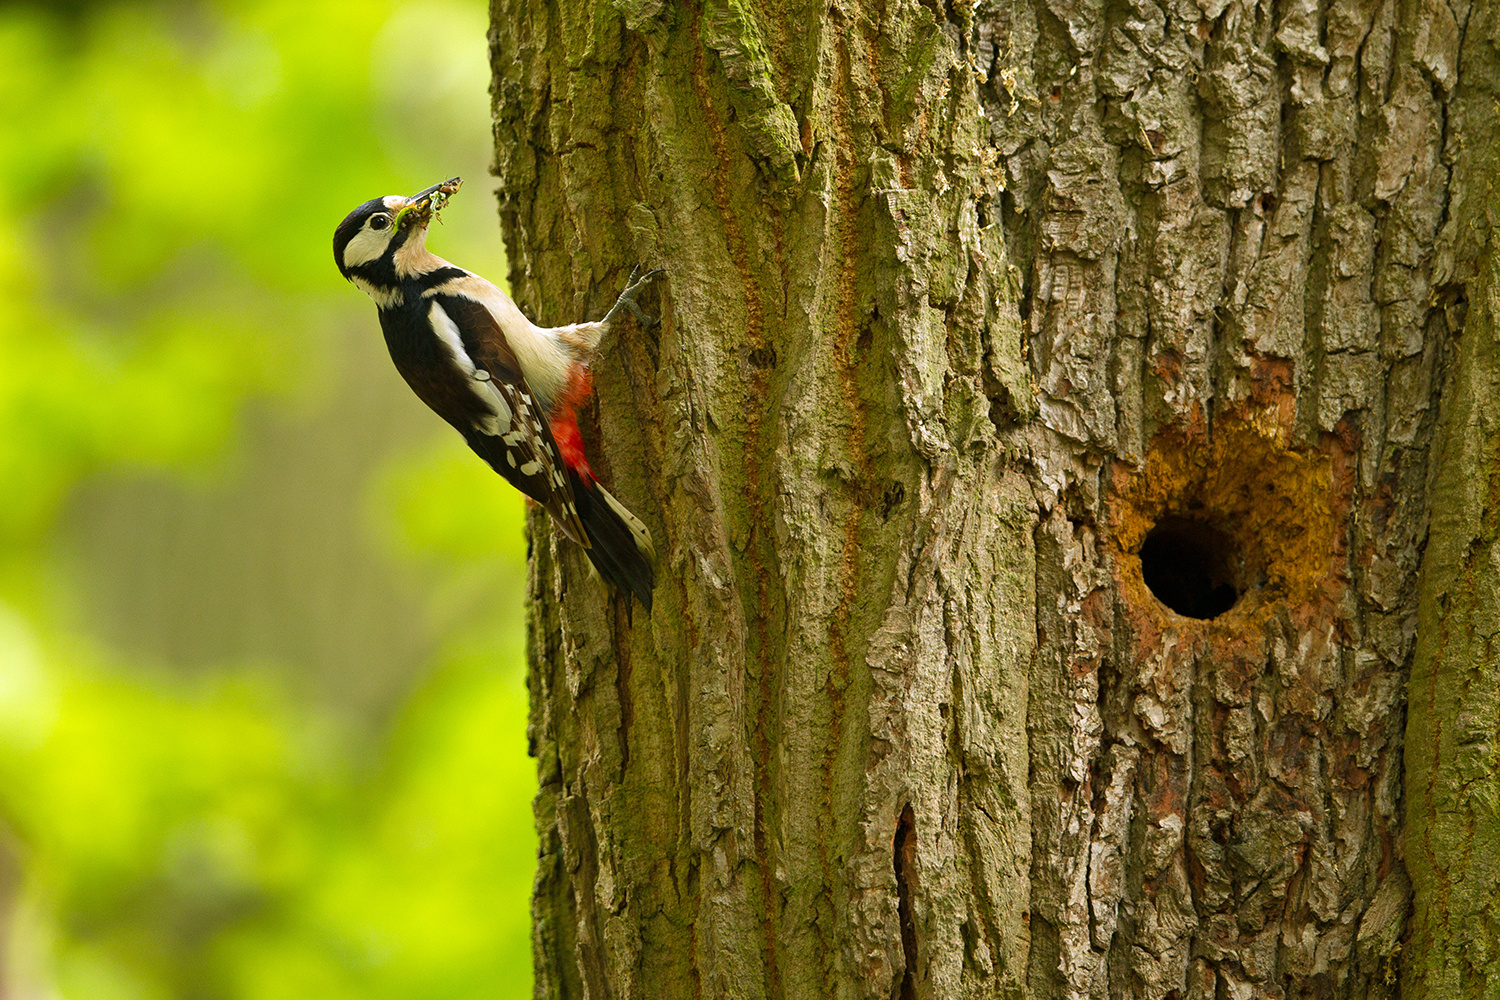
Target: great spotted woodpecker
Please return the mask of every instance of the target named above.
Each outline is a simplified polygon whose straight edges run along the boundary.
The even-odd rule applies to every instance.
[[[575,412],[592,390],[589,365],[612,323],[626,310],[644,324],[647,320],[634,300],[659,271],[636,272],[603,320],[542,329],[527,320],[513,301],[495,285],[430,253],[424,245],[430,221],[462,183],[454,178],[408,197],[388,196],[360,204],[336,229],[332,246],[339,271],[374,300],[388,349],[397,369],[419,398],[461,434],[470,447],[504,478],[544,507],[565,535],[583,546],[603,579],[651,608],[654,581],[652,540],[646,526],[595,480],[584,452]]]

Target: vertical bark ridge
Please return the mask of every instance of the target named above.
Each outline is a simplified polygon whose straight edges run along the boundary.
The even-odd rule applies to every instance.
[[[614,607],[613,644],[617,654],[617,667],[615,679],[616,696],[620,704],[618,734],[617,738],[620,746],[620,769],[622,773],[630,766],[630,730],[633,719],[633,706],[630,692],[632,663],[628,636],[631,625],[632,609],[628,603],[622,603]]]
[[[730,202],[729,185],[731,155],[724,122],[716,111],[708,83],[707,50],[701,37],[701,10],[695,13],[693,85],[712,142],[713,156],[713,190],[729,251],[739,277],[748,321],[745,332],[751,342],[759,345],[764,339],[764,318],[760,300],[760,288],[750,271],[748,246],[737,215]]]
[[[763,951],[770,995],[781,996],[781,978],[775,938],[775,887],[766,874],[775,866],[774,846],[766,835],[767,813],[775,804],[771,792],[771,715],[775,674],[771,665],[774,654],[769,626],[773,610],[771,594],[774,555],[764,541],[762,525],[765,521],[765,474],[761,455],[770,451],[763,435],[763,403],[745,408],[744,494],[749,508],[743,531],[747,532],[748,575],[755,600],[749,611],[754,633],[753,655],[756,666],[757,696],[753,740],[754,851],[760,869]],[[709,91],[705,48],[699,43],[693,65],[693,86],[714,139],[714,191],[727,242],[740,279],[749,321],[745,329],[750,370],[747,398],[758,402],[768,399],[769,371],[774,365],[766,353],[765,322],[759,284],[748,269],[748,249],[734,210],[729,203],[730,145]],[[694,34],[700,37],[701,10],[695,14]]]
[[[838,17],[841,28],[830,41],[835,56],[830,99],[831,134],[836,145],[833,184],[835,203],[831,237],[835,240],[833,360],[848,432],[841,450],[846,451],[848,467],[841,478],[852,500],[844,517],[835,582],[836,598],[827,623],[830,669],[827,681],[829,708],[828,734],[823,765],[822,835],[818,839],[823,880],[830,886],[826,919],[838,920],[838,898],[844,877],[836,857],[830,850],[843,840],[840,818],[848,814],[838,790],[838,778],[848,772],[839,765],[847,756],[845,733],[853,659],[851,633],[858,634],[862,506],[860,495],[871,479],[866,451],[866,415],[859,382],[857,350],[860,320],[856,314],[857,220],[853,172],[854,139],[850,124],[851,76],[847,34],[862,30],[858,24],[850,24]]]
[[[915,853],[915,819],[910,805],[904,805],[898,819],[895,833],[893,866],[898,892],[898,918],[900,922],[903,954],[903,963],[892,993],[893,1000],[914,1000],[918,950],[915,920],[912,910],[913,889],[911,868]]]
[[[1414,914],[1400,969],[1403,995],[1422,999],[1492,996],[1500,985],[1500,924],[1494,913],[1500,878],[1493,859],[1500,855],[1500,751],[1500,680],[1497,676],[1494,637],[1500,631],[1493,555],[1500,535],[1500,470],[1495,391],[1500,355],[1495,346],[1500,323],[1500,252],[1494,230],[1500,210],[1494,183],[1500,169],[1498,95],[1500,91],[1500,19],[1489,5],[1475,5],[1470,16],[1459,18],[1460,77],[1445,138],[1454,173],[1453,200],[1445,217],[1435,268],[1446,287],[1438,299],[1463,325],[1455,359],[1443,387],[1443,408],[1436,435],[1430,505],[1432,523],[1422,561],[1422,587],[1407,725],[1406,857],[1414,892]]]
[[[771,996],[780,995],[781,988],[774,919],[775,902],[773,881],[764,875],[776,864],[766,832],[770,781],[770,711],[773,695],[772,651],[769,624],[772,614],[769,552],[761,536],[764,521],[763,424],[767,399],[769,361],[760,358],[765,351],[765,322],[760,286],[750,271],[748,246],[729,197],[730,150],[724,122],[715,109],[708,82],[707,51],[701,40],[702,10],[694,12],[694,35],[700,43],[695,47],[693,84],[703,116],[710,126],[714,155],[714,191],[729,251],[738,272],[749,322],[745,330],[751,364],[745,423],[745,494],[750,514],[743,529],[747,533],[753,606],[747,609],[755,636],[753,648],[758,686],[752,754],[754,760],[753,801],[753,843],[761,871],[763,952]]]

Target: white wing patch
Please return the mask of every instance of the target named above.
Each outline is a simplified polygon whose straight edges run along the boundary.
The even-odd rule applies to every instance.
[[[489,436],[500,437],[509,445],[517,443],[510,440],[514,416],[505,398],[496,388],[488,372],[478,368],[465,349],[457,326],[440,304],[434,301],[430,307],[429,317],[432,328],[449,351],[456,365],[469,381],[471,389],[481,400],[489,411],[487,415],[475,424],[476,428]]]
[[[529,321],[504,291],[477,275],[467,273],[435,287],[424,294],[460,296],[481,303],[494,319],[521,368],[521,372],[527,383],[548,409],[566,388],[574,366],[577,347],[561,335],[562,330],[538,327]]]

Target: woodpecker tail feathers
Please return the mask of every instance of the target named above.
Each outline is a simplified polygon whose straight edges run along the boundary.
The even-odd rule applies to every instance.
[[[585,479],[570,469],[575,507],[590,541],[587,555],[602,578],[617,589],[631,595],[650,612],[654,585],[654,548],[649,531],[643,523],[591,476]]]

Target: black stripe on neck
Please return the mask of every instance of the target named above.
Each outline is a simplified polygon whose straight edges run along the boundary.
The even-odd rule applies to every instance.
[[[414,276],[411,280],[415,281],[424,292],[454,279],[467,276],[468,272],[463,269],[450,265],[446,265],[425,273]]]
[[[349,269],[349,275],[360,278],[376,288],[392,292],[402,291],[404,299],[413,300],[419,298],[426,292],[451,280],[468,276],[468,272],[455,266],[446,265],[427,272],[402,278],[397,275],[392,261],[388,256]]]
[[[394,264],[389,255],[348,268],[348,272],[351,276],[360,278],[373,286],[384,289],[397,289],[401,283],[396,275]]]

